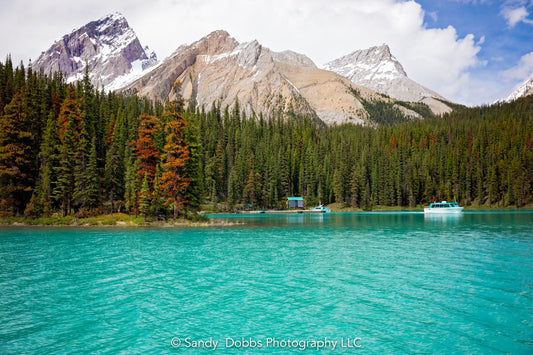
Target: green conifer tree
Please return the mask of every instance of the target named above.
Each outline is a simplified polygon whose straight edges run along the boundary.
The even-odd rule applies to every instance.
[[[146,173],[144,176],[139,194],[139,212],[146,218],[151,215],[152,207],[152,192],[150,187],[148,174]]]
[[[34,138],[31,132],[26,111],[23,91],[14,95],[13,99],[4,109],[4,114],[0,116],[0,212],[7,214],[23,214],[25,206],[31,197],[32,186],[28,175],[32,168],[31,150]]]

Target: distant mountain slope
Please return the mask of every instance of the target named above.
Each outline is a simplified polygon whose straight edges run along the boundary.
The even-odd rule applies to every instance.
[[[394,62],[387,47],[381,49],[381,54],[366,54],[366,66],[373,59],[377,68],[371,77],[361,85],[352,82],[343,75],[353,78],[356,71],[344,72],[340,75],[332,71],[319,69],[307,56],[292,51],[274,52],[255,41],[239,43],[225,31],[216,31],[189,45],[182,45],[165,60],[158,62],[155,54],[142,47],[134,32],[120,13],[113,13],[73,31],[57,41],[33,63],[34,68],[47,72],[60,71],[66,72],[68,82],[82,79],[88,63],[88,70],[92,83],[107,90],[122,90],[162,101],[174,98],[176,94],[173,90],[176,83],[180,83],[182,97],[209,110],[213,104],[232,107],[237,100],[248,116],[257,115],[292,117],[299,115],[311,116],[328,124],[352,123],[373,125],[398,123],[409,119],[426,117],[431,114],[426,107],[397,102],[394,98],[386,97],[374,91],[372,85],[382,87],[398,76],[403,81],[396,86],[400,88],[410,83],[399,63]],[[428,104],[434,112],[450,110],[446,105],[435,99],[438,95],[425,89],[428,96],[418,100]],[[355,67],[351,61],[344,67]],[[384,84],[380,81],[389,77],[389,81]],[[434,107],[442,105],[440,111]]]
[[[129,26],[125,18],[119,13],[113,13],[90,23],[64,36],[53,44],[47,51],[43,52],[33,64],[36,69],[42,68],[45,72],[61,71],[67,74],[68,81],[74,81],[83,77],[86,62],[88,63],[91,81],[97,86],[110,86],[119,77],[142,72],[157,62],[157,58],[154,52],[150,52],[147,47],[143,48],[134,32]]]
[[[359,97],[351,94],[350,87],[355,88],[362,97],[370,101],[395,101],[383,97],[371,90],[355,85],[345,78],[333,72],[318,69],[308,57],[291,51],[274,52],[254,41],[245,43],[239,43],[225,31],[216,31],[190,45],[180,46],[172,55],[151,72],[125,88],[154,99],[164,100],[173,96],[172,90],[173,84],[179,81],[182,85],[182,96],[186,99],[192,99],[199,105],[209,109],[213,103],[231,107],[237,98],[241,108],[249,115],[256,113],[270,114],[275,112],[313,115],[328,124],[348,122],[363,124],[372,123]],[[406,109],[408,117],[417,117],[416,113]]]
[[[435,114],[439,114],[451,111],[451,108],[444,104],[441,100],[446,100],[435,92],[424,87],[409,78],[398,60],[391,54],[390,49],[386,44],[381,45],[364,50],[358,50],[352,53],[332,61],[324,65],[323,69],[332,71],[347,78],[355,84],[366,87],[399,100],[413,102],[422,102],[427,104]]]
[[[533,76],[527,80],[523,83],[518,86],[505,100],[506,102],[510,102],[515,100],[521,97],[524,97],[533,94]]]

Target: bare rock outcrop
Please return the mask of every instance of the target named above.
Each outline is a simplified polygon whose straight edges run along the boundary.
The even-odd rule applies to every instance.
[[[441,114],[452,110],[441,101],[446,101],[442,96],[435,92],[422,86],[408,77],[400,62],[392,55],[389,47],[385,44],[364,50],[358,50],[338,59],[332,61],[323,66],[323,69],[335,72],[347,78],[355,84],[366,87],[395,99],[411,102],[421,102],[427,104],[435,114]]]
[[[83,78],[87,63],[92,83],[98,87],[110,85],[118,78],[129,74],[135,71],[140,73],[155,64],[157,60],[155,53],[150,51],[147,47],[142,47],[135,33],[129,26],[125,18],[119,13],[112,13],[71,32],[54,43],[47,51],[43,52],[33,64],[36,69],[43,69],[46,73],[60,71],[65,73],[68,81],[74,81]]]
[[[232,107],[237,100],[240,107],[248,115],[304,115],[313,116],[328,124],[338,124],[346,122],[365,124],[368,118],[363,106],[348,88],[353,86],[366,97],[376,99],[382,97],[371,90],[357,86],[338,74],[319,69],[307,56],[290,51],[274,52],[255,41],[239,43],[225,31],[217,31],[192,44],[180,47],[158,67],[126,88],[145,96],[160,100],[174,97],[172,90],[174,83],[181,82],[181,94],[184,99],[192,101],[208,110],[215,104]]]

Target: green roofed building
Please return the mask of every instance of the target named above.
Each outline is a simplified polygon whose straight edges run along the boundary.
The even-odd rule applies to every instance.
[[[288,207],[289,209],[294,208],[304,209],[304,201],[302,197],[287,197]]]

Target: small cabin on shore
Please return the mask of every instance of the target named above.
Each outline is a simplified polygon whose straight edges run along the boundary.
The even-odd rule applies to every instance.
[[[303,209],[304,207],[304,201],[302,197],[287,197],[287,204],[289,209]]]

